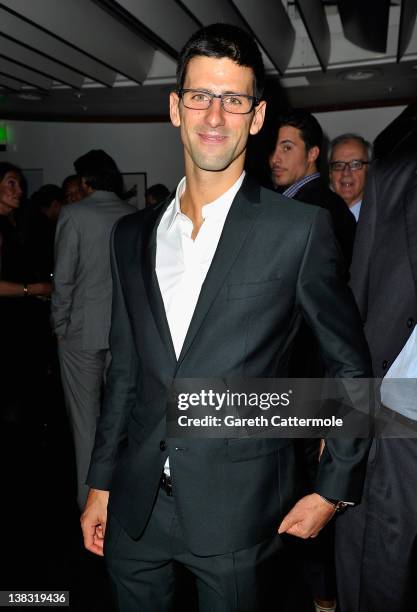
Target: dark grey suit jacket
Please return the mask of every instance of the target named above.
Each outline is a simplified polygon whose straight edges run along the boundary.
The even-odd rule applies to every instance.
[[[302,202],[320,206],[328,210],[331,216],[334,225],[335,233],[340,245],[348,267],[351,262],[352,253],[356,227],[356,222],[354,217],[345,203],[341,198],[326,185],[322,178],[318,178],[307,183],[298,191],[294,198]]]
[[[323,348],[327,369],[332,376],[370,376],[370,363],[359,314],[340,270],[340,256],[327,211],[293,201],[264,189],[247,177],[232,204],[214,257],[202,289],[179,359],[176,359],[155,271],[157,225],[168,203],[119,221],[113,236],[112,257],[114,292],[110,342],[113,359],[109,370],[107,390],[87,484],[98,489],[110,489],[109,509],[132,537],[140,537],[149,516],[168,453],[178,513],[189,549],[196,554],[211,555],[246,548],[272,535],[286,512],[299,496],[293,441],[280,439],[166,439],[166,414],[167,392],[173,378],[248,377],[285,376],[293,339],[303,315],[313,328]],[[352,500],[360,499],[368,446],[367,441],[329,440],[319,468],[316,490],[327,497]]]
[[[369,175],[362,208],[358,224],[351,270],[351,283],[363,320],[372,358],[374,374],[383,377],[402,349],[409,337],[417,320],[417,164],[414,152],[374,162]]]

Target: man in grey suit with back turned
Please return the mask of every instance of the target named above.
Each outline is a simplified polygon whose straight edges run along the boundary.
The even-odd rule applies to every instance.
[[[52,318],[54,331],[58,339],[58,350],[65,401],[74,440],[77,475],[77,499],[80,510],[84,506],[88,489],[85,483],[93,445],[97,419],[100,412],[102,384],[109,357],[109,344],[108,339],[110,324],[112,287],[109,246],[111,231],[115,223],[121,217],[136,210],[119,198],[123,191],[123,179],[113,159],[102,150],[92,150],[75,161],[74,166],[87,196],[79,202],[62,208],[56,229],[54,283],[52,297]]]
[[[164,612],[172,609],[174,590],[174,561],[186,566],[196,578],[200,612],[267,611],[275,599],[278,611],[280,591],[285,585],[278,564],[286,563],[282,533],[305,538],[315,536],[334,514],[336,502],[360,500],[367,441],[329,440],[321,460],[313,494],[299,496],[293,440],[276,439],[177,439],[166,437],[167,394],[174,378],[255,377],[286,376],[292,342],[303,315],[315,330],[331,376],[369,376],[369,359],[358,313],[341,271],[341,256],[327,210],[292,201],[261,187],[243,172],[248,136],[262,129],[266,103],[262,100],[264,73],[261,55],[252,37],[235,26],[214,23],[193,35],[180,54],[176,90],[170,94],[171,123],[181,130],[185,159],[185,175],[173,198],[118,222],[112,239],[113,303],[110,339],[112,358],[88,479],[91,489],[81,521],[86,548],[97,554],[104,554],[121,612]]]

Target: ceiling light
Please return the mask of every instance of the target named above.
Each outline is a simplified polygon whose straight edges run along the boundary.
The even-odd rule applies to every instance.
[[[41,94],[37,93],[18,93],[17,97],[24,100],[33,101],[39,101],[43,100],[43,96]]]
[[[342,73],[342,77],[344,80],[355,81],[359,81],[368,80],[372,78],[378,74],[378,71],[371,69],[366,69],[362,70],[356,70]]]

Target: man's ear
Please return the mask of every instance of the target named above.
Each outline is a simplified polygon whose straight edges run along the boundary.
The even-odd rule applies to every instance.
[[[170,118],[172,123],[175,127],[179,127],[181,124],[179,105],[180,100],[178,94],[175,92],[171,92],[170,95],[169,105],[170,107]]]
[[[253,116],[250,128],[250,135],[256,135],[260,131],[263,125],[265,117],[266,107],[266,101],[261,101],[255,108],[254,116]]]
[[[308,162],[311,163],[315,163],[320,154],[320,148],[317,146],[313,146],[312,148],[308,150]]]

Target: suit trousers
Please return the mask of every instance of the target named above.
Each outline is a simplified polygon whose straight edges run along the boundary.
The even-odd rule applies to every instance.
[[[76,464],[77,484],[77,502],[81,511],[84,507],[89,488],[85,483],[93,449],[97,422],[100,413],[103,383],[110,358],[110,350],[82,350],[77,343],[63,339],[58,340],[58,353],[66,407],[73,438]]]
[[[199,612],[266,612],[272,609],[279,612],[279,602],[284,596],[283,588],[287,582],[283,576],[283,543],[279,534],[250,548],[220,555],[203,557],[195,555],[187,549],[177,515],[174,497],[170,497],[160,488],[149,521],[142,536],[134,541],[124,530],[113,515],[109,512],[104,545],[104,553],[107,567],[111,580],[117,610],[121,612],[173,612],[175,593],[175,563],[179,563],[194,575],[197,593]],[[201,517],[201,529],[204,530],[204,517]]]
[[[374,441],[369,458],[367,474],[362,502],[339,517],[336,526],[336,566],[340,612],[380,612],[385,609],[394,612],[412,612],[416,610],[417,590],[417,514],[415,510],[417,503],[417,439],[378,439]]]

